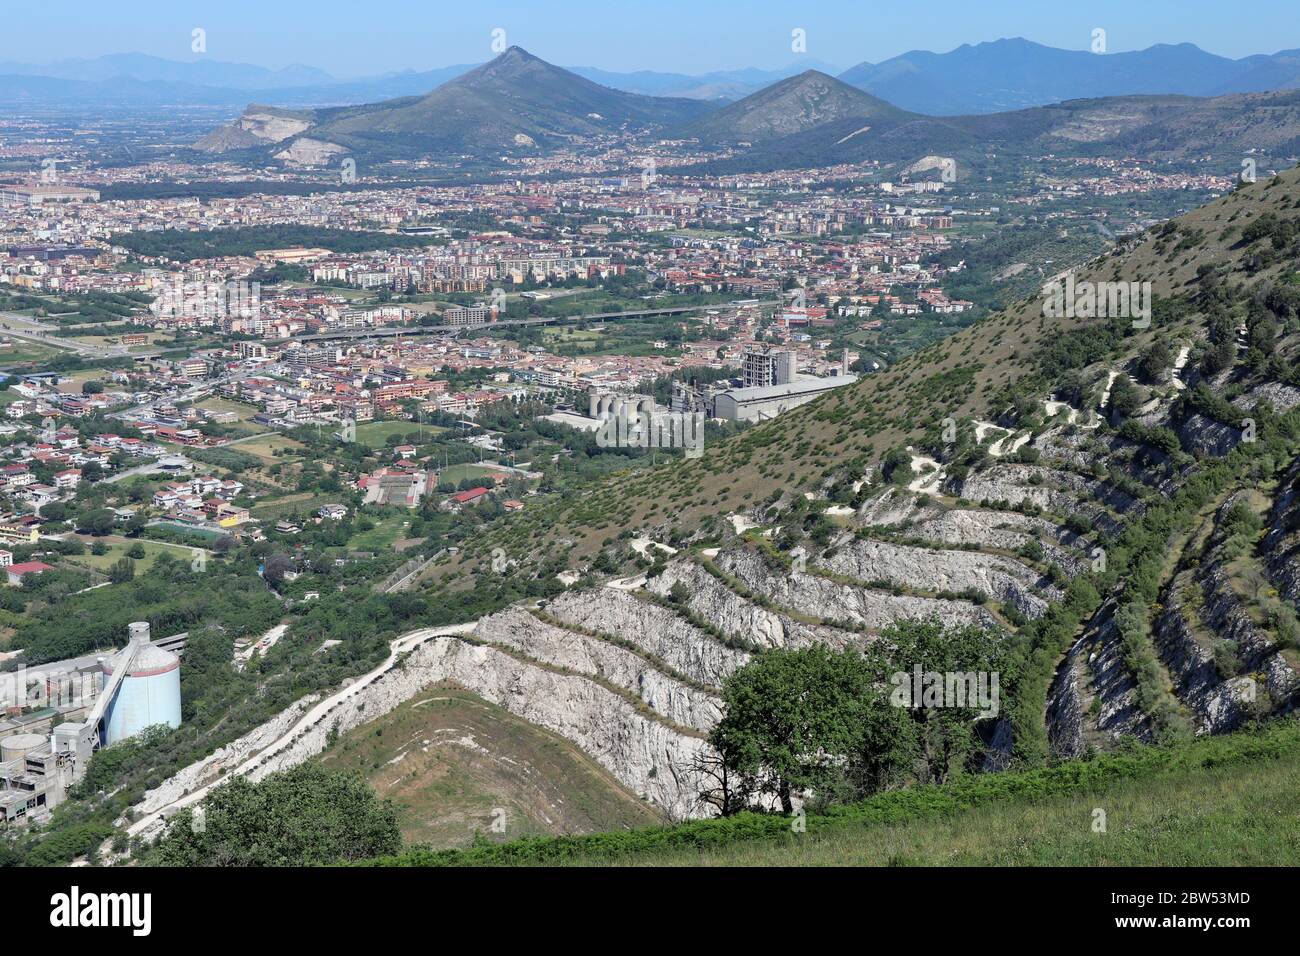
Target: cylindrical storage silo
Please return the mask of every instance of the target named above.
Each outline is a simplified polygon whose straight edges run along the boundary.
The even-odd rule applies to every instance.
[[[0,739],[0,763],[8,762],[20,759],[45,744],[45,737],[39,734],[27,733],[18,733]]]
[[[106,744],[111,744],[136,735],[148,727],[161,724],[174,728],[181,724],[180,662],[177,656],[152,644],[133,643],[117,659],[105,665],[106,680],[110,682],[115,670],[124,659],[128,659],[128,670],[113,700],[109,702],[104,719]]]

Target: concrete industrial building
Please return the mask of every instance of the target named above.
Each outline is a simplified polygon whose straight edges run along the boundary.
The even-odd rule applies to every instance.
[[[746,350],[742,355],[742,388],[755,388],[789,384],[795,380],[796,366],[795,352],[764,347]]]
[[[84,776],[90,758],[97,749],[130,738],[155,725],[178,727],[181,722],[180,664],[177,655],[150,641],[149,624],[138,622],[129,625],[130,641],[112,660],[102,662],[102,686],[83,721],[65,721],[54,726],[50,734],[18,733],[0,739],[0,822],[13,823],[45,815],[65,799],[69,789]]]
[[[611,417],[632,418],[641,413],[652,414],[655,410],[655,402],[652,396],[641,394],[624,394],[603,391],[594,385],[588,389],[588,414],[591,419],[606,419]]]
[[[15,184],[0,186],[0,206],[38,206],[48,203],[68,203],[90,201],[98,201],[100,197],[99,191],[75,186],[40,183],[36,184]]]
[[[724,390],[713,395],[713,415],[717,418],[745,422],[766,420],[811,401],[828,392],[856,381],[858,376],[841,374],[824,378],[812,377],[799,378],[784,384]]]

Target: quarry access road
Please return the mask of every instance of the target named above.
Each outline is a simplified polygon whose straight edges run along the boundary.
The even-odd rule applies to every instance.
[[[287,747],[301,734],[327,717],[336,707],[354,697],[393,668],[406,652],[427,641],[442,636],[466,634],[473,630],[477,621],[443,627],[419,630],[398,637],[391,642],[388,656],[382,664],[314,704],[287,730],[269,744],[259,749],[236,766],[233,770],[142,817],[127,828],[129,836],[148,834],[159,829],[166,818],[185,808],[201,802],[212,789],[234,777],[248,774],[264,761],[274,756]]]

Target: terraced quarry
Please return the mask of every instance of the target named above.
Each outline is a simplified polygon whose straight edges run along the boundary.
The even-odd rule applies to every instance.
[[[1022,771],[1144,743],[1173,747],[1288,715],[1300,700],[1300,372],[1300,172],[1291,169],[1136,238],[1085,273],[1095,281],[1152,281],[1157,293],[1152,322],[1043,317],[1038,299],[980,323],[895,366],[707,449],[704,457],[607,477],[580,496],[538,505],[493,526],[435,569],[449,589],[502,578],[481,562],[497,546],[517,561],[505,573],[533,582],[566,566],[562,593],[514,604],[462,627],[403,637],[384,671],[329,707],[253,770],[258,775],[337,750],[337,735],[380,787],[395,788],[420,816],[411,829],[451,843],[481,821],[481,806],[503,777],[445,796],[445,821],[403,781],[411,750],[372,737],[395,720],[406,745],[417,739],[408,704],[446,681],[573,747],[641,805],[674,822],[715,816],[717,757],[709,738],[723,716],[727,677],[776,648],[856,648],[893,656],[897,626],[922,619],[976,632],[1007,664],[1001,710],[978,720],[979,754],[961,771]],[[1243,846],[1208,837],[1214,814],[1185,811],[1172,828],[1191,837],[1144,843],[1140,833],[1159,832],[1166,818],[1139,808],[1182,801],[1197,785],[1193,776],[1165,779],[1156,790],[1105,791],[1127,808],[1134,829],[1113,856],[1057,825],[1053,812],[1027,807],[894,835],[838,850],[720,854],[715,861],[1045,862],[1059,845],[1063,862],[1145,862],[1151,847],[1209,862],[1226,860]],[[1214,778],[1233,822],[1293,806],[1294,786],[1263,771],[1259,801]],[[521,816],[539,825],[546,789],[518,797]],[[1094,795],[1063,793],[1055,812],[1070,817]],[[151,812],[185,787],[173,780],[145,800]],[[1020,842],[980,841],[981,825],[1004,835],[1026,827]],[[1250,858],[1297,857],[1292,839]],[[483,761],[514,760],[504,740]],[[415,779],[430,781],[448,769],[421,765]],[[962,849],[941,860],[934,855],[945,839]],[[586,826],[611,809],[599,810],[563,825]]]

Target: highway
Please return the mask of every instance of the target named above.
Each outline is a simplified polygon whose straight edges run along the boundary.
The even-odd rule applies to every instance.
[[[0,312],[0,330],[28,340],[62,350],[74,352],[84,356],[97,358],[116,357],[126,357],[132,354],[123,347],[118,346],[114,347],[89,344],[75,341],[75,339],[53,335],[56,327],[41,322],[31,317],[9,312]]]
[[[373,327],[340,330],[266,341],[267,345],[283,345],[292,342],[308,342],[347,339],[385,337],[407,337],[425,334],[442,334],[459,331],[480,331],[493,328],[513,326],[527,326],[586,321],[612,321],[649,316],[683,314],[724,309],[737,306],[736,302],[703,305],[664,307],[629,311],[561,316],[544,316],[521,319],[505,319],[495,322],[460,325]],[[779,305],[778,300],[752,300],[752,305]]]

